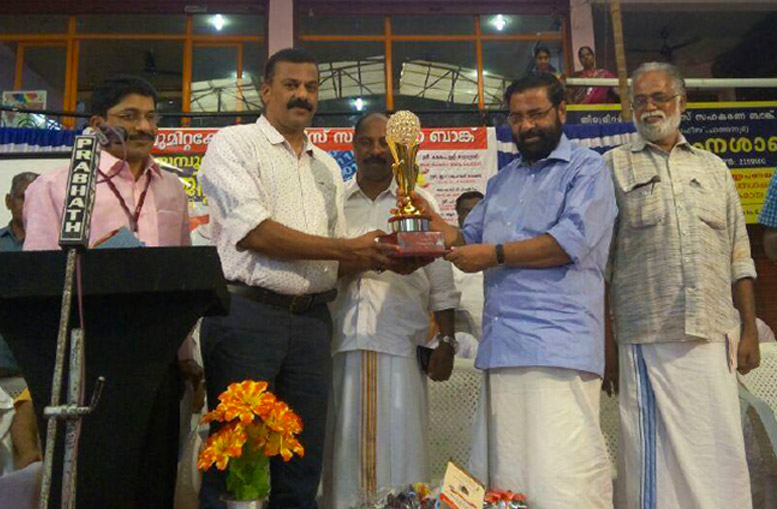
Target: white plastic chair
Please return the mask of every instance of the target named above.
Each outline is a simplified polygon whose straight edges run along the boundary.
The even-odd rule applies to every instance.
[[[442,479],[447,462],[451,459],[465,468],[468,464],[472,445],[473,430],[477,411],[483,377],[482,372],[474,367],[474,360],[456,358],[453,373],[447,382],[429,382],[429,448],[430,470],[432,480]]]

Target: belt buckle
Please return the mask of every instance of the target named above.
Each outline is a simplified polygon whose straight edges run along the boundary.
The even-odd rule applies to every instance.
[[[313,295],[294,295],[292,299],[291,303],[289,307],[290,312],[297,314],[303,313],[309,310],[313,302]]]

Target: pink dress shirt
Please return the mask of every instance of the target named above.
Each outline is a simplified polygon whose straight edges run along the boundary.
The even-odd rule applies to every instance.
[[[149,247],[189,246],[191,242],[189,232],[188,200],[182,184],[176,176],[161,169],[151,157],[143,173],[137,181],[133,179],[129,167],[107,152],[102,150],[99,169],[108,176],[118,173],[112,180],[130,212],[134,212],[137,203],[146,185],[146,178],[151,179],[144,203],[138,221],[137,237]],[[24,251],[45,250],[57,250],[68,176],[68,166],[39,176],[26,190],[23,217],[26,235],[23,247]],[[103,180],[103,176],[98,176],[94,209],[91,223],[90,246],[121,227],[130,229],[130,221],[116,196]],[[179,359],[192,359],[194,345],[191,336],[182,345],[179,351]]]
[[[182,184],[175,175],[161,170],[153,159],[149,158],[148,165],[139,179],[134,182],[129,167],[107,152],[102,151],[99,169],[108,176],[118,173],[112,180],[130,211],[134,212],[137,203],[145,187],[147,178],[152,178],[138,221],[138,238],[149,247],[186,246],[191,244],[189,232],[188,202]],[[23,217],[26,235],[24,246],[24,251],[39,250],[57,250],[69,168],[64,168],[44,174],[33,182],[26,191]],[[90,246],[121,226],[130,228],[130,221],[115,195],[99,175],[94,210],[91,223]]]

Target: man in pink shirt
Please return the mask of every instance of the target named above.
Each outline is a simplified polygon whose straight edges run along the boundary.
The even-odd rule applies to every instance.
[[[95,244],[121,227],[126,227],[149,247],[190,245],[187,197],[178,178],[171,173],[162,170],[150,154],[155,141],[159,116],[155,110],[156,92],[151,85],[143,80],[128,77],[107,81],[96,89],[93,95],[90,125],[94,130],[103,129],[111,133],[110,127],[126,129],[128,136],[126,143],[114,142],[101,153],[94,212],[92,217],[90,244]],[[24,250],[57,250],[68,175],[68,166],[39,177],[27,190],[24,217],[26,235]]]
[[[129,76],[118,76],[104,81],[94,89],[91,100],[90,128],[106,132],[113,142],[101,151],[94,208],[91,224],[90,245],[94,247],[122,228],[126,228],[148,247],[177,246],[190,246],[188,203],[182,184],[175,175],[162,170],[150,154],[156,138],[159,115],[156,111],[157,93],[151,84],[140,78]],[[23,250],[57,250],[68,176],[68,166],[38,177],[26,190],[23,217],[26,234]],[[149,451],[149,456],[161,458],[154,468],[147,469],[148,482],[164,486],[161,491],[169,491],[169,499],[163,506],[172,507],[178,442],[178,427],[169,426],[169,433],[155,440],[149,440],[150,449],[161,444],[166,450]],[[170,372],[160,387],[152,415],[177,416],[181,388],[176,375],[176,366],[172,364]],[[194,345],[190,336],[179,350],[177,370],[181,379],[191,381],[197,393],[201,393],[202,369],[193,359]],[[160,499],[137,501],[142,506],[156,506]],[[121,141],[122,131],[126,131],[126,141]],[[150,429],[160,428],[151,423]],[[160,492],[151,488],[149,492]]]

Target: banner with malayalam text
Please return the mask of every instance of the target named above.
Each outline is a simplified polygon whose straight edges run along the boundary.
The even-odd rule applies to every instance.
[[[687,140],[696,147],[711,151],[723,159],[729,167],[736,182],[747,223],[757,223],[757,219],[764,202],[769,184],[777,164],[777,101],[753,102],[688,103],[687,109],[682,118],[681,129]],[[620,122],[620,105],[607,105],[589,106],[575,105],[568,107],[567,123],[578,123],[582,125],[614,125]]]
[[[422,129],[421,145],[417,160],[420,170],[419,187],[427,190],[436,198],[444,219],[456,223],[455,200],[461,193],[472,190],[485,191],[486,181],[497,172],[496,141],[494,130],[484,127]],[[193,241],[196,245],[209,243],[207,202],[197,178],[201,162],[209,144],[218,129],[186,128],[161,128],[158,133],[153,155],[169,170],[177,174],[184,183],[189,198]],[[353,178],[357,170],[352,148],[353,128],[310,128],[307,132],[312,142],[333,156],[340,167],[344,181]]]

